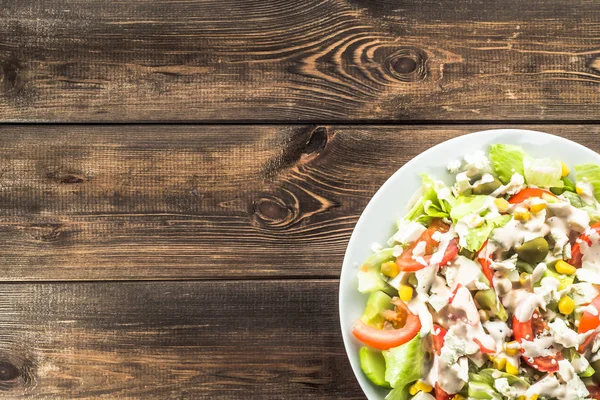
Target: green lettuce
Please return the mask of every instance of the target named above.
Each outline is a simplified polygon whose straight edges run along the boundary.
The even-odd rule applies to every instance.
[[[576,193],[570,192],[565,191],[562,195],[569,200],[570,204],[574,207],[584,210],[587,212],[590,218],[590,222],[600,222],[600,212],[599,208],[600,204],[596,201],[595,204],[591,205],[586,204]]]
[[[369,293],[377,291],[385,291],[388,289],[388,285],[383,279],[380,272],[381,265],[386,261],[390,261],[394,259],[392,248],[386,248],[372,254],[365,262],[358,272],[358,290],[362,293]]]
[[[593,187],[594,191],[594,195],[596,199],[600,199],[600,166],[593,164],[581,164],[575,166],[575,173],[576,181],[586,181],[590,183]]]
[[[422,176],[424,192],[420,199],[414,204],[405,217],[406,219],[418,222],[423,224],[428,225],[432,218],[448,218],[451,209],[455,199],[448,188],[439,181],[435,181],[424,173]],[[447,193],[443,200],[439,198],[439,193],[443,191]]]
[[[465,237],[466,244],[466,248],[472,251],[478,251],[482,247],[483,243],[487,240],[494,229],[505,225],[510,221],[511,217],[510,215],[500,215],[500,216],[487,220],[480,227],[476,228],[470,229]]]
[[[541,159],[524,159],[524,175],[525,179],[528,184],[543,188],[561,188],[565,185],[561,178],[562,176],[562,162],[548,158]]]
[[[514,173],[518,173],[524,176],[524,159],[528,157],[524,150],[519,146],[504,144],[496,144],[491,146],[490,151],[490,159],[494,172],[503,184],[507,184]]]
[[[475,213],[479,214],[488,208],[485,207],[489,196],[483,195],[474,195],[472,196],[460,196],[456,199],[451,211],[450,216],[454,223],[466,216]]]
[[[529,388],[530,384],[525,379],[494,369],[487,368],[475,373],[470,373],[469,375],[468,394],[469,398],[487,400],[502,400],[503,396],[494,389],[494,381],[497,379],[505,378],[510,386],[525,389]]]
[[[409,386],[420,378],[425,357],[425,353],[423,347],[423,341],[418,333],[412,340],[402,345],[383,352],[386,365],[385,379],[394,389],[387,395],[386,400],[406,400],[410,397],[409,392]]]

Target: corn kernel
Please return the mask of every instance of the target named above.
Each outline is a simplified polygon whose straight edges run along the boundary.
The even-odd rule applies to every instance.
[[[534,204],[530,205],[530,209],[529,207],[530,212],[536,214],[547,208],[547,204],[545,203],[536,203],[538,204]]]
[[[514,375],[518,375],[519,373],[518,367],[516,366],[515,366],[509,362],[507,363],[506,364],[506,372],[509,374]]]
[[[555,264],[555,268],[558,273],[563,274],[573,275],[576,271],[576,268],[568,263],[562,260],[560,260]]]
[[[527,400],[538,400],[538,397],[540,397],[536,394],[533,395],[527,398]]]
[[[514,356],[518,354],[520,346],[517,341],[511,341],[506,344],[505,349],[506,354],[510,356]]]
[[[517,397],[517,400],[526,400],[526,397],[523,395],[521,395]]]
[[[400,273],[399,268],[397,264],[393,261],[389,261],[384,263],[381,265],[381,273],[391,278],[397,277],[396,276]]]
[[[416,384],[414,384],[409,387],[409,392],[411,396],[415,396],[418,392],[419,391],[416,387]]]
[[[524,222],[529,220],[531,216],[530,212],[527,210],[518,210],[514,212],[513,216],[516,220]]]
[[[562,166],[561,173],[561,177],[565,177],[569,175],[570,174],[570,170],[568,166],[563,162],[561,162],[561,168]]]
[[[418,381],[415,384],[415,388],[416,386],[417,390],[422,391],[428,393],[432,391],[433,389],[433,387],[424,382],[420,381]]]
[[[559,302],[558,304],[558,308],[561,313],[565,315],[567,315],[571,314],[574,310],[575,304],[574,300],[570,297],[569,296],[564,296]]]
[[[583,190],[580,186],[576,186],[576,193],[579,195],[583,195],[584,191]]]
[[[519,277],[519,281],[522,286],[524,286],[528,284],[530,279],[530,274],[526,272],[522,272]]]
[[[404,302],[407,302],[411,300],[413,295],[413,288],[410,286],[406,285],[402,285],[399,289],[399,295],[400,299]]]
[[[498,370],[503,370],[505,367],[507,363],[507,362],[506,358],[496,357],[493,360],[493,368],[497,369]]]
[[[498,208],[498,212],[502,213],[507,212],[510,205],[507,200],[506,200],[503,198],[498,198],[494,199],[494,201],[495,206]]]
[[[452,398],[452,400],[466,400],[465,397],[459,394],[455,394]]]

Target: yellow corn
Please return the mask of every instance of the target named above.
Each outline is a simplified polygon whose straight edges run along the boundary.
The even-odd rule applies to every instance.
[[[530,212],[536,214],[547,208],[547,204],[545,203],[539,203],[535,204],[531,204],[529,208]]]
[[[565,315],[568,315],[572,313],[574,309],[575,305],[575,303],[573,299],[572,300],[569,296],[565,296],[559,301],[558,306],[558,308],[561,313]]]
[[[509,362],[507,362],[506,365],[506,372],[509,374],[514,375],[518,375],[519,373],[518,367],[516,366],[515,366]]]
[[[530,276],[527,272],[522,272],[519,277],[519,281],[522,286],[524,286],[528,283]]]
[[[555,268],[558,273],[563,274],[573,275],[576,271],[576,268],[568,263],[562,260],[560,260],[555,264]]]
[[[530,212],[527,210],[517,210],[519,211],[515,211],[513,215],[514,219],[524,222],[529,220],[531,216]]]
[[[409,392],[411,396],[415,396],[418,392],[419,391],[416,387],[416,384],[413,384],[413,385],[409,387]]]
[[[514,356],[518,354],[519,350],[518,342],[516,341],[511,341],[506,344],[505,349],[506,354],[510,356]]]
[[[523,395],[519,396],[518,395],[517,400],[526,400],[526,397]]]
[[[576,192],[578,195],[582,195],[584,193],[583,189],[579,186],[576,186]]]
[[[452,400],[466,400],[465,397],[459,394],[455,394],[452,398]]]
[[[527,398],[527,400],[538,400],[538,397],[540,397],[536,394],[533,395]]]
[[[406,285],[402,285],[399,289],[399,295],[400,299],[404,302],[407,302],[411,300],[413,295],[413,288],[410,286]]]
[[[417,381],[414,386],[420,391],[422,391],[428,393],[432,391],[433,387],[424,382],[420,381]]]
[[[493,368],[494,368],[501,371],[502,370],[504,369],[507,363],[507,362],[506,358],[496,357],[494,357],[493,362]]]
[[[391,278],[392,278],[396,277],[399,273],[399,268],[397,264],[393,261],[389,261],[384,263],[381,265],[381,273]]]
[[[494,203],[500,213],[503,213],[507,211],[510,205],[507,200],[506,200],[503,198],[496,198],[495,200],[494,198]]]
[[[570,174],[570,170],[568,166],[563,162],[561,162],[562,169],[561,172],[561,177],[565,177],[569,175]]]

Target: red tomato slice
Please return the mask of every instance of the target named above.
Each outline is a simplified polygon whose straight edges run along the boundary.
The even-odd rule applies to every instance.
[[[530,320],[526,322],[520,322],[517,318],[513,316],[513,335],[515,339],[520,342],[524,340],[532,341],[542,330],[543,324],[536,323],[535,321]],[[563,356],[559,351],[553,356],[535,357],[531,363],[529,357],[522,357],[523,360],[529,365],[542,372],[555,372],[559,370],[558,361],[562,360]]]
[[[407,314],[405,325],[398,329],[381,330],[366,324],[359,319],[354,323],[352,331],[353,335],[359,340],[369,346],[381,350],[387,350],[391,348],[399,346],[411,340],[417,335],[421,328],[421,324],[420,319],[409,311],[405,304],[397,298],[394,302],[397,306],[405,311]]]
[[[435,353],[439,356],[444,343],[444,338],[447,333],[447,330],[436,324],[434,324],[433,327],[433,332],[438,332],[437,335],[434,333],[432,333],[433,346]]]
[[[511,197],[508,201],[511,204],[517,204],[521,203],[529,198],[534,197],[542,197],[544,193],[552,196],[553,197],[557,197],[549,191],[537,188],[526,188],[517,193]]]
[[[494,273],[490,267],[491,262],[490,258],[486,254],[488,240],[486,240],[479,251],[477,255],[478,260],[481,265],[483,274],[488,280],[491,287],[493,284],[493,277]]]
[[[585,388],[587,388],[590,394],[588,395],[592,398],[598,400],[600,400],[600,387],[596,386],[588,386]]]
[[[581,267],[582,263],[582,255],[580,245],[577,240],[572,246],[571,253],[571,258],[569,261],[569,263],[577,268]],[[582,233],[578,239],[585,242],[589,245],[591,245],[592,241],[586,233]],[[600,233],[600,222],[590,225],[590,229]]]
[[[582,313],[578,328],[578,333],[584,333],[595,329],[600,326],[600,315],[594,315],[586,311]],[[579,352],[583,353],[586,347],[590,345],[594,339],[594,335],[587,338],[579,347]],[[600,312],[600,295],[592,301],[591,305],[596,308]]]
[[[435,388],[435,396],[436,400],[451,400],[454,396],[447,393],[439,386],[439,383],[436,383]]]
[[[413,256],[412,249],[408,249],[400,256],[396,259],[396,263],[401,271],[410,272],[414,272],[425,268],[425,265],[422,264],[411,258]],[[459,249],[456,240],[452,239],[449,243],[447,247],[439,266],[444,266],[454,259],[458,253]],[[429,265],[431,261],[432,255],[423,255],[424,262]]]

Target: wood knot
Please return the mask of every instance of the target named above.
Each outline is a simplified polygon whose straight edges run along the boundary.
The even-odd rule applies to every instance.
[[[332,135],[331,130],[324,126],[319,126],[314,129],[309,135],[300,157],[300,162],[305,163],[309,162],[313,160],[317,157],[324,151],[329,140]]]
[[[13,364],[9,362],[5,361],[0,361],[0,381],[12,381],[18,378],[21,374],[18,368]]]
[[[35,240],[45,242],[53,242],[58,241],[63,233],[62,229],[63,225],[56,223],[48,223],[46,224],[38,224],[32,225],[28,232],[31,237]]]
[[[86,181],[85,177],[79,174],[73,173],[60,173],[55,171],[53,172],[49,172],[46,174],[46,178],[57,182],[61,184],[78,184],[83,183]]]
[[[425,53],[418,49],[408,48],[406,49],[399,49],[387,56],[385,63],[384,63],[386,71],[397,79],[403,82],[415,82],[423,80],[427,74],[426,65],[427,57]]]
[[[6,60],[7,61],[0,62],[0,81],[5,92],[15,92],[19,90],[22,85],[22,81],[19,72],[21,68],[18,62]]]
[[[288,206],[282,199],[269,195],[267,195],[258,199],[253,202],[251,212],[256,220],[262,225],[272,228],[285,228],[289,223],[295,219],[297,213],[295,212],[293,207]]]

